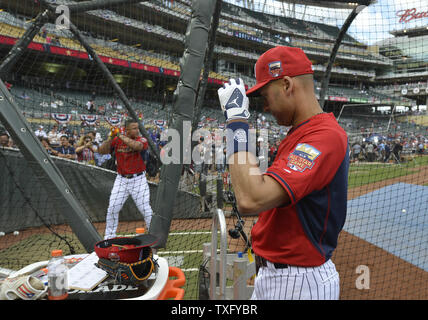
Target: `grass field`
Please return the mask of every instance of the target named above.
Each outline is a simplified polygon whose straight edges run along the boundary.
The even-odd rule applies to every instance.
[[[211,232],[206,230],[192,230],[190,231],[171,232],[168,238],[167,248],[158,251],[159,256],[167,259],[170,265],[176,266],[182,269],[186,276],[185,299],[191,300],[198,299],[198,280],[199,268],[203,261],[203,243],[211,243]]]
[[[388,179],[400,177],[419,172],[423,167],[428,165],[428,156],[418,157],[416,156],[413,160],[399,164],[391,163],[380,163],[376,162],[372,163],[367,163],[363,162],[351,164],[349,171],[348,188],[352,188]]]
[[[60,249],[63,250],[64,255],[86,253],[86,251],[78,239],[71,233],[62,235],[73,248],[73,252],[71,252],[70,248],[65,242],[58,239],[54,234],[48,233],[44,233],[40,234],[33,234],[20,240],[20,236],[11,236],[17,238],[17,241],[9,247],[0,250],[0,259],[1,263],[0,266],[13,270],[18,270],[27,265],[36,262],[50,259],[50,254],[52,250]]]

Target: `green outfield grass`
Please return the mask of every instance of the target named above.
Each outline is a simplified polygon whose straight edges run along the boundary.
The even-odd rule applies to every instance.
[[[180,263],[182,258],[182,265],[176,266],[183,270],[186,278],[186,283],[184,287],[185,291],[184,300],[193,300],[198,299],[199,286],[198,282],[199,268],[203,261],[203,243],[211,243],[211,233],[206,230],[192,230],[188,231],[171,232],[168,238],[168,241],[165,249],[160,249],[157,254],[161,257],[168,258],[168,260],[174,259],[174,257],[180,257]],[[171,264],[175,264],[173,260]]]
[[[64,255],[75,254],[82,254],[87,252],[75,235],[69,234],[62,235],[72,247],[73,252],[71,252],[70,248],[65,241],[58,240],[60,239],[52,234],[36,234],[23,239],[8,247],[0,251],[0,267],[2,267],[13,270],[18,270],[32,263],[42,261],[49,260],[52,250],[60,249],[63,250]]]
[[[349,171],[348,188],[352,188],[364,185],[389,179],[416,173],[423,167],[428,165],[428,156],[419,157],[417,156],[411,161],[399,164],[381,163],[354,163],[350,165]]]

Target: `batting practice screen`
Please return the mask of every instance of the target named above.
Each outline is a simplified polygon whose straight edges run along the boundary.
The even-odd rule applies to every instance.
[[[0,280],[32,263],[49,259],[52,249],[62,249],[65,255],[89,253],[95,240],[153,232],[161,238],[155,253],[185,273],[184,300],[207,299],[209,265],[204,252],[205,245],[211,242],[213,214],[218,207],[226,214],[227,253],[247,252],[256,215],[241,217],[236,211],[224,140],[225,119],[216,91],[231,78],[241,78],[248,88],[256,84],[254,64],[263,52],[278,45],[302,48],[313,64],[315,93],[323,111],[333,114],[349,138],[349,163],[347,217],[332,258],[340,275],[340,299],[428,299],[428,14],[425,1],[346,1],[172,0],[137,1],[127,0],[0,0],[0,73],[2,97],[0,115]],[[263,100],[250,98],[250,127],[256,134],[256,149],[264,171],[274,161],[278,145],[291,128],[278,125],[273,115],[263,110]],[[254,278],[248,277],[247,288],[252,291]],[[226,284],[233,288],[233,279]]]

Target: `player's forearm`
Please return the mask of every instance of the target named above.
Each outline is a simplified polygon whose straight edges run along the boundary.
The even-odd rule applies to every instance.
[[[138,141],[137,141],[126,136],[121,134],[118,134],[118,137],[128,146],[135,151],[141,152],[144,148],[143,144]]]
[[[247,152],[238,152],[231,156],[229,160],[229,167],[233,188],[237,202],[238,210],[243,214],[253,214],[258,212],[260,205],[260,197],[257,192],[261,187],[263,183],[263,177],[256,163],[255,157],[251,154]]]
[[[104,142],[102,144],[98,149],[98,153],[103,154],[109,154],[111,150],[111,147],[112,139],[109,138]]]
[[[233,155],[233,164],[229,158],[229,166],[231,174],[232,183],[236,198],[239,212],[243,214],[256,214],[274,208],[290,204],[291,200],[288,194],[278,181],[268,175],[263,175],[257,164],[256,158],[253,154],[246,152],[238,152]]]

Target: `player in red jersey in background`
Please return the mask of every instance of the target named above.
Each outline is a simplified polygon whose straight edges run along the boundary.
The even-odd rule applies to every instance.
[[[143,137],[139,136],[139,132],[138,123],[131,119],[125,121],[125,134],[120,133],[119,128],[112,128],[109,138],[99,147],[98,152],[102,154],[107,154],[114,151],[117,163],[117,175],[112,189],[107,212],[105,234],[104,239],[115,238],[119,219],[119,213],[130,194],[143,217],[146,224],[146,230],[149,229],[153,212],[150,205],[150,192],[145,173],[146,167],[140,152],[148,148],[148,141]]]
[[[217,92],[227,121],[227,140],[229,168],[239,211],[243,214],[258,214],[258,219],[252,230],[252,245],[256,258],[257,275],[252,299],[339,299],[339,275],[330,257],[337,245],[338,236],[345,222],[347,203],[347,188],[349,161],[347,136],[332,114],[323,113],[315,95],[312,64],[301,49],[281,46],[270,49],[259,58],[255,66],[256,84],[246,92],[242,79],[232,80]],[[248,146],[248,95],[261,95],[264,99],[264,109],[272,113],[279,125],[292,126],[287,135],[278,147],[278,152],[272,165],[263,174],[259,169],[254,155]]]

